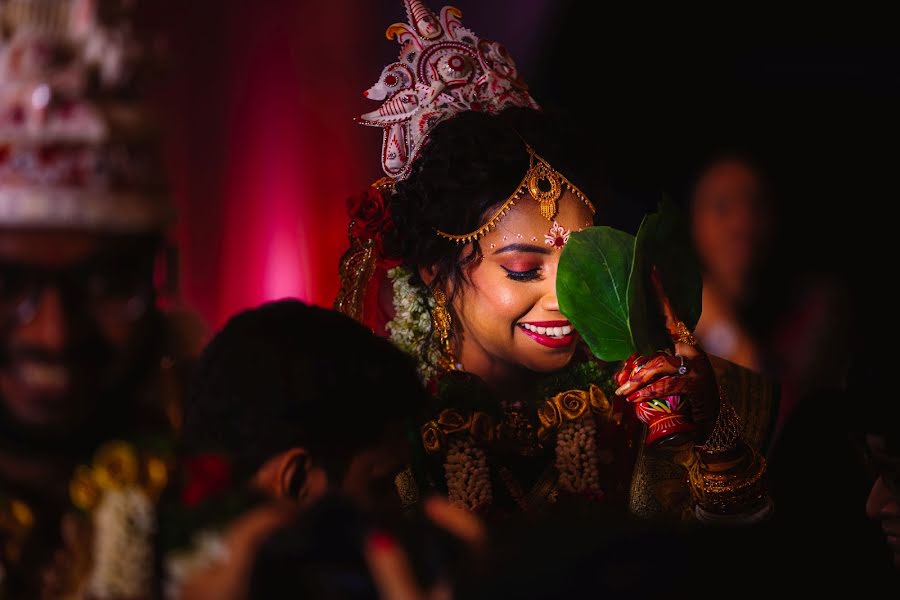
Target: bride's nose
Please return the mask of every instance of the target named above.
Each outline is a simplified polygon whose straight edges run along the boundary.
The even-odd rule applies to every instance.
[[[557,296],[554,289],[553,291],[547,294],[542,298],[541,303],[542,308],[548,311],[555,312],[559,312],[559,308]]]

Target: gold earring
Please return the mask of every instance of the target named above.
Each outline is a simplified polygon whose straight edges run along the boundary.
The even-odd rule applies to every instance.
[[[434,332],[438,340],[440,355],[438,366],[444,370],[456,370],[456,361],[451,348],[450,339],[450,333],[452,321],[450,314],[447,308],[447,298],[443,291],[439,289],[434,289],[433,294],[435,304],[432,314],[432,323]]]

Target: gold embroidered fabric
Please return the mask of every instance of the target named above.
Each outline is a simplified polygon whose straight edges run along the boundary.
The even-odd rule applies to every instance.
[[[334,309],[360,322],[363,320],[363,305],[368,285],[376,266],[375,241],[370,239],[364,242],[352,241],[351,246],[345,253],[341,260],[339,273],[341,288],[335,301]],[[350,227],[354,227],[352,221]]]
[[[647,448],[642,441],[631,484],[629,510],[638,517],[651,518],[667,515],[679,515],[685,518],[694,518],[692,504],[699,500],[702,508],[715,512],[730,514],[763,506],[762,492],[764,488],[765,461],[755,448],[766,448],[773,430],[778,401],[777,386],[762,376],[718,357],[709,356],[723,395],[731,399],[732,406],[741,423],[741,437],[745,443],[735,450],[730,461],[720,454],[714,462],[696,453],[692,444],[668,448]],[[686,472],[692,476],[686,481]]]
[[[420,500],[420,493],[413,473],[411,468],[408,467],[396,475],[394,482],[397,492],[401,500],[402,507],[406,509],[416,505]]]
[[[688,466],[688,473],[693,494],[699,508],[706,514],[726,516],[748,514],[752,514],[765,507],[769,500],[765,481],[766,465],[765,459],[743,443],[742,445],[725,457],[719,454],[711,455],[701,452],[694,453],[694,458]]]

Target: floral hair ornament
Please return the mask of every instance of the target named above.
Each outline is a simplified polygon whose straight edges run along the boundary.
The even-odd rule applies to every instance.
[[[356,119],[361,124],[383,128],[382,166],[385,173],[396,180],[405,179],[432,129],[439,123],[462,112],[475,111],[497,114],[509,107],[539,108],[519,75],[513,60],[505,48],[497,42],[481,39],[461,24],[462,11],[452,6],[445,6],[437,16],[420,0],[404,0],[408,22],[391,25],[386,32],[387,39],[396,39],[401,45],[399,61],[385,67],[377,83],[363,93],[366,98],[383,102],[379,108]]]
[[[383,238],[393,227],[389,206],[389,197],[392,192],[393,180],[384,176],[361,193],[348,199],[347,210],[350,221],[349,232],[350,246],[341,259],[339,272],[341,288],[334,304],[336,310],[368,326],[377,333],[386,335],[385,326],[392,317],[386,313],[379,301],[381,287],[390,285],[387,272],[400,265],[400,261],[386,252]]]
[[[539,203],[541,215],[554,224],[547,236],[554,233],[554,228],[559,225],[554,220],[558,213],[560,199],[565,190],[568,190],[586,205],[593,215],[596,209],[585,194],[526,144],[529,157],[529,169],[516,189],[488,219],[483,225],[469,233],[458,235],[436,230],[438,235],[455,243],[464,244],[477,240],[495,228],[502,219],[526,193]],[[562,244],[558,246],[556,241],[557,235],[553,234],[553,246],[560,247],[567,241],[568,232],[562,238]]]
[[[265,501],[262,495],[238,485],[233,475],[233,465],[226,455],[216,452],[204,452],[181,459],[179,477],[174,486],[178,493],[172,493],[165,504],[159,536],[161,553],[164,597],[168,599],[184,597],[184,585],[198,572],[212,567],[225,568],[231,555],[225,541],[226,529],[237,519]]]

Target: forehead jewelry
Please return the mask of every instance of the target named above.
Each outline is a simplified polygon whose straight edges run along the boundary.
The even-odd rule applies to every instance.
[[[588,198],[573,184],[533,150],[530,146],[526,145],[529,156],[529,169],[516,189],[488,219],[483,225],[470,233],[459,235],[436,230],[437,235],[456,243],[463,244],[479,239],[495,228],[502,219],[526,193],[539,203],[540,212],[543,217],[557,225],[554,220],[558,213],[558,202],[566,188],[587,206],[593,215],[596,210]],[[562,243],[568,240],[568,231]]]

